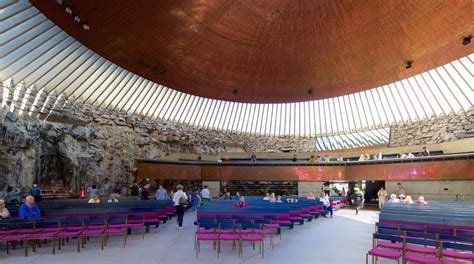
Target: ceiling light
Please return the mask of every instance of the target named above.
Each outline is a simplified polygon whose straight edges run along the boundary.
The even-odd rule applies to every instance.
[[[463,41],[462,43],[463,45],[467,45],[471,43],[472,36],[471,35],[469,36],[463,37]]]
[[[79,23],[81,20],[81,18],[77,15],[74,17],[74,21]]]
[[[62,5],[64,4],[64,1],[62,0],[56,0],[57,4]]]
[[[83,29],[89,31],[90,30],[90,26],[86,23],[83,24]]]
[[[72,8],[68,7],[66,7],[65,10],[66,13],[71,15],[72,13]]]

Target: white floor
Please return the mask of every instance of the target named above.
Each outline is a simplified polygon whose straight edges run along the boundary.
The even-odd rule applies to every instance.
[[[180,263],[184,264],[195,263],[306,263],[365,263],[365,254],[371,246],[371,237],[374,230],[374,223],[378,218],[378,211],[362,211],[356,216],[354,210],[348,209],[336,211],[334,218],[322,218],[314,220],[301,226],[297,225],[291,230],[283,228],[283,240],[275,239],[275,249],[271,250],[267,242],[265,248],[265,256],[263,260],[258,252],[258,248],[254,251],[248,244],[244,249],[244,258],[239,260],[237,250],[232,250],[231,244],[223,244],[221,256],[217,259],[211,243],[206,241],[201,244],[201,252],[198,259],[196,259],[193,244],[195,226],[192,224],[196,217],[192,212],[185,215],[184,230],[177,230],[174,219],[166,224],[162,224],[158,229],[152,228],[150,233],[146,234],[145,240],[141,240],[141,235],[132,235],[126,248],[122,248],[122,240],[118,237],[112,237],[107,248],[100,250],[100,245],[97,239],[87,244],[80,254],[76,252],[75,242],[66,245],[61,252],[51,255],[51,245],[44,246],[35,253],[30,251],[29,257],[24,257],[22,247],[7,255],[4,246],[0,246],[0,263],[16,264],[21,263],[46,263],[50,264],[59,263],[84,264],[107,263],[130,264],[153,263]],[[392,263],[389,261],[380,261],[380,263]]]

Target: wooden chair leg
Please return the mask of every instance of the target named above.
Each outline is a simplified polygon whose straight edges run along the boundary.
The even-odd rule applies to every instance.
[[[28,246],[29,242],[26,238],[25,240],[23,240],[25,255],[26,258],[28,255]]]
[[[55,246],[56,248],[55,243],[55,239],[53,236],[52,241],[52,253],[54,256],[55,252]]]

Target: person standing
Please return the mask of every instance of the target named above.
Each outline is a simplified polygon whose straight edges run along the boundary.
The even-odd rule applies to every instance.
[[[201,189],[201,196],[203,203],[204,207],[205,206],[209,203],[210,199],[210,193],[208,189],[208,186],[205,185],[203,189],[202,191]]]
[[[140,199],[143,200],[148,200],[149,198],[149,192],[150,184],[146,184],[142,189],[140,193]]]
[[[183,185],[179,184],[178,184],[176,188],[177,190],[173,197],[174,204],[176,208],[177,212],[177,225],[176,225],[179,230],[183,229],[182,225],[183,223],[185,208],[188,202],[188,198],[185,192],[183,192]]]
[[[328,194],[323,192],[324,193],[321,193],[320,201],[323,203],[324,211],[324,216],[327,217],[327,214],[329,211],[331,219],[333,216],[333,208],[331,204],[329,199],[329,195]]]
[[[98,190],[96,185],[95,184],[90,187],[88,187],[87,191],[89,195],[89,198],[92,198],[98,195]]]
[[[201,200],[201,198],[199,194],[198,188],[196,187],[193,192],[192,191],[191,198],[192,208],[193,212],[197,212],[197,210],[200,206]]]
[[[39,208],[37,204],[35,204],[35,200],[33,196],[27,196],[25,200],[25,203],[20,206],[19,211],[19,217],[23,219],[38,219],[42,216],[41,215]]]
[[[155,196],[156,200],[166,200],[168,199],[168,195],[166,189],[164,189],[162,185],[160,185],[156,192]]]
[[[397,197],[403,196],[406,197],[407,187],[401,183],[399,183],[401,182],[397,183]]]
[[[41,200],[41,191],[37,184],[33,184],[33,186],[31,190],[30,189],[30,194],[34,197],[36,202],[40,202]]]
[[[351,196],[352,196],[353,202],[355,206],[356,212],[357,215],[359,211],[360,206],[361,207],[363,199],[363,194],[357,186],[356,188],[355,186],[354,191]]]
[[[388,195],[386,191],[383,187],[381,187],[377,194],[378,197],[379,209],[382,210],[385,202],[386,198]]]

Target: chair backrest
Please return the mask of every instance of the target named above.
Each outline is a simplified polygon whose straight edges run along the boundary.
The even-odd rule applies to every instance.
[[[230,219],[218,219],[215,221],[219,224],[234,224],[234,220]]]
[[[261,224],[250,223],[250,222],[248,223],[241,223],[239,226],[240,229],[261,229]]]
[[[456,235],[459,236],[472,237],[470,238],[474,237],[474,230],[456,230]]]
[[[264,219],[266,219],[277,220],[278,216],[276,215],[264,215],[264,217],[263,215]]]
[[[435,240],[438,238],[438,234],[425,233],[409,231],[406,231],[406,236],[411,237],[417,238],[421,238]]]
[[[219,229],[235,229],[239,227],[234,223],[232,222],[223,222],[218,224]]]
[[[454,229],[450,228],[432,227],[428,226],[426,230],[429,233],[439,234],[450,235],[454,234]]]
[[[110,224],[122,224],[126,223],[127,219],[127,216],[123,215],[110,215],[108,218],[107,223]]]
[[[463,251],[473,252],[474,250],[474,245],[472,244],[457,243],[447,242],[442,242],[441,245],[443,249],[451,249]]]
[[[469,243],[473,244],[474,242],[474,238],[470,237],[460,236],[448,235],[444,235],[440,234],[439,236],[439,240],[441,241],[450,242],[454,242]]]
[[[202,228],[207,229],[214,229],[218,227],[218,225],[214,222],[204,222],[202,223],[200,222],[197,227],[198,229]]]
[[[285,221],[289,221],[289,219],[290,215],[288,214],[279,214],[278,216],[278,220]]]
[[[404,240],[404,244],[408,244],[406,243],[412,244],[416,244],[426,246],[430,246],[437,247],[439,246],[439,242],[437,240],[425,239],[421,238],[405,237]]]
[[[378,233],[374,233],[373,235],[373,239],[382,240],[386,240],[396,242],[401,242],[403,241],[403,237],[395,235],[384,234]]]
[[[404,236],[405,234],[405,232],[403,231],[392,229],[379,228],[377,232],[377,233],[382,234],[391,235],[400,236]]]
[[[215,224],[217,223],[216,219],[199,219],[198,222],[200,224]]]

